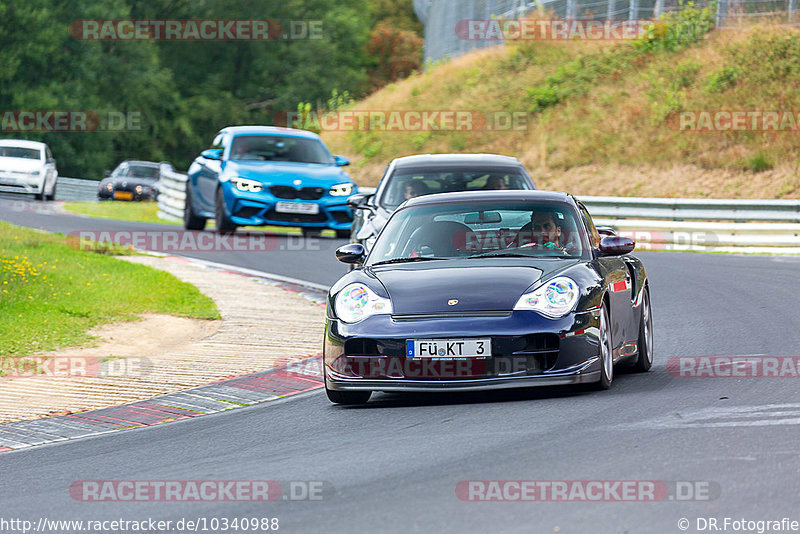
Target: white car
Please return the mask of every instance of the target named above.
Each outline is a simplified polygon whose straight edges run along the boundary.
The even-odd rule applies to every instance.
[[[44,143],[32,141],[6,139],[0,141],[0,191],[7,192],[33,193],[38,200],[53,200],[55,196],[58,173],[56,167],[56,163],[48,146]]]

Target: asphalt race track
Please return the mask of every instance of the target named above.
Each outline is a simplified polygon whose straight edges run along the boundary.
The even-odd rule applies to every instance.
[[[617,374],[613,387],[607,392],[582,392],[561,388],[513,392],[412,396],[378,394],[366,407],[335,407],[318,391],[282,401],[176,423],[0,454],[0,486],[3,517],[63,519],[180,519],[252,517],[279,517],[281,532],[410,532],[641,533],[700,532],[698,519],[716,518],[721,529],[724,520],[800,520],[799,378],[685,378],[669,375],[667,359],[684,356],[800,356],[799,258],[642,252],[651,282],[655,329],[655,363],[650,374]],[[69,496],[69,485],[80,480],[210,480],[321,481],[326,489],[321,500],[279,500],[269,503],[80,502]],[[655,481],[662,488],[679,484],[685,491],[657,502],[464,502],[455,491],[461,480],[593,481]],[[317,250],[188,254],[328,285],[344,272],[332,252],[343,240],[319,239]],[[2,219],[18,224],[65,232],[90,229],[142,229],[154,226],[22,211],[2,211]]]

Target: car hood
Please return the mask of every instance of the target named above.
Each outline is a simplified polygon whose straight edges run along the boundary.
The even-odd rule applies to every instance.
[[[452,260],[408,264],[401,266],[396,264],[371,268],[372,273],[384,287],[391,298],[394,314],[419,314],[488,311],[510,311],[523,293],[540,279],[547,278],[575,264],[578,260],[547,261],[508,259]],[[448,303],[454,299],[458,301],[454,306]]]
[[[295,180],[302,180],[301,187],[329,187],[340,183],[355,182],[337,166],[291,162],[243,161],[226,161],[224,174],[228,176],[236,176],[260,181],[266,185],[280,185],[295,186]]]
[[[29,172],[39,170],[43,167],[43,163],[41,160],[37,160],[24,158],[0,157],[0,171],[6,171]]]

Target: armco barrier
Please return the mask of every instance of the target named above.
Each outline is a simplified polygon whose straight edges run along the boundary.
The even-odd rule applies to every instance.
[[[186,191],[187,175],[175,172],[169,165],[162,164],[160,169],[161,183],[161,187],[158,199],[158,217],[167,220],[179,221],[183,220],[183,215],[186,197]]]
[[[620,234],[635,238],[638,250],[704,251],[781,254],[800,254],[800,200],[689,199],[583,196],[579,199],[586,205],[597,225],[614,227]],[[162,180],[165,184],[159,199],[159,217],[176,220],[182,217],[185,198],[186,175],[162,169]],[[375,187],[359,187],[359,193],[374,194]]]

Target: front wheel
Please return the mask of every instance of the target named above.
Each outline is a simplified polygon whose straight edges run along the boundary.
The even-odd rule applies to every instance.
[[[651,368],[653,361],[653,331],[652,314],[649,294],[649,290],[646,286],[644,290],[642,304],[642,311],[638,341],[638,356],[636,361],[632,368],[636,372],[647,372]]]
[[[237,225],[231,221],[225,212],[225,205],[224,196],[221,188],[218,188],[216,193],[215,214],[215,221],[217,232],[226,233],[235,232]]]
[[[338,391],[329,389],[327,385],[327,378],[323,368],[324,383],[326,394],[330,402],[335,404],[350,405],[366,404],[371,396],[372,391]]]
[[[184,228],[188,230],[202,230],[206,227],[207,220],[206,218],[197,216],[193,208],[191,190],[190,186],[187,183],[184,213]]]
[[[600,338],[601,376],[600,381],[594,384],[596,389],[603,390],[610,388],[614,375],[613,348],[611,333],[611,327],[606,304],[601,307],[600,326]]]
[[[57,184],[57,182],[54,182],[51,192],[49,194],[45,195],[45,199],[49,201],[51,201],[55,200]]]

